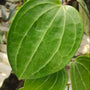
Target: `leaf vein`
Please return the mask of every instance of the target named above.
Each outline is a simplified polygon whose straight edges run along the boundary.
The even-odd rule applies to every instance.
[[[85,82],[83,80],[79,70],[78,66],[76,65],[77,70],[81,79],[82,82],[85,89],[86,90],[87,90],[85,84]]]
[[[15,57],[15,61],[16,71],[17,73],[17,57],[20,49],[21,43],[22,45],[23,40],[27,34],[29,30],[28,30],[23,37],[20,42],[18,46],[17,51]],[[32,7],[31,7],[22,14],[21,17],[20,16],[17,22],[22,18],[25,14],[26,13],[31,9],[34,8],[39,5],[45,4],[47,3],[40,3],[36,5],[35,5]],[[14,31],[15,30],[17,25],[19,24],[17,23],[16,23],[15,27]],[[34,23],[31,23],[33,24],[30,26],[31,28]],[[40,14],[39,18],[41,16]],[[52,9],[51,7],[50,9]],[[49,10],[49,9],[48,8],[48,10]],[[46,12],[45,11],[45,13],[46,13]],[[37,19],[36,20],[37,22]]]
[[[58,71],[56,77],[54,84],[53,82],[53,84],[48,90],[54,89],[53,88],[55,85],[58,79]]]
[[[90,73],[90,71],[82,64],[78,62],[75,63],[82,65],[81,66],[87,71],[88,71],[89,75]]]
[[[21,78],[22,76],[26,70],[32,59],[40,45],[43,39],[46,34],[46,33],[52,24],[54,19],[56,18],[54,16],[54,18],[51,22],[49,27],[44,34],[41,39],[40,42],[34,51],[34,52],[30,58],[28,63],[27,64],[25,68],[20,76]],[[51,8],[52,9],[55,7]]]
[[[36,90],[37,90],[49,80],[50,76],[49,75],[45,81],[44,79],[44,81],[40,86],[35,89]]]
[[[66,20],[65,13],[64,11],[64,21],[63,30],[62,37],[60,43],[57,48],[55,52],[56,53],[53,53],[49,60],[43,65],[40,69],[33,73],[31,74],[33,75],[43,69],[52,59],[56,54],[57,53],[59,48],[60,48],[63,36],[64,36],[65,26],[65,20],[66,22],[65,18]],[[57,11],[57,13],[58,13],[58,12]]]

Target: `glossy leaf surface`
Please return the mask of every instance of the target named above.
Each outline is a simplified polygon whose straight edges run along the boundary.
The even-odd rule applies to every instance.
[[[82,38],[83,32],[83,26],[81,18],[79,14],[73,7],[69,6],[61,6],[59,0],[31,0],[25,3],[25,4],[19,11],[16,15],[10,28],[9,34],[8,35],[8,39],[7,50],[9,61],[13,70],[20,80],[21,79],[33,78],[38,78],[43,77],[56,72],[60,70],[65,67],[74,55],[78,48],[80,44]]]
[[[66,70],[62,70],[56,73],[42,78],[38,79],[31,80],[33,79],[29,80],[26,80],[25,83],[24,88],[19,89],[22,90],[65,90],[66,85],[68,80],[68,77],[65,71]]]
[[[90,90],[90,57],[85,56],[81,56],[77,58],[76,58],[75,62],[71,63],[71,71],[70,69],[71,78],[72,90]]]

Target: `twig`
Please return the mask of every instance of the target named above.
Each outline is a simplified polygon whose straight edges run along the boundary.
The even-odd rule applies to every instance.
[[[67,84],[67,90],[69,90],[69,85],[71,85],[71,83],[69,81]]]

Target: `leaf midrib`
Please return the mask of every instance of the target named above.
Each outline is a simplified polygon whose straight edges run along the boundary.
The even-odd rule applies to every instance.
[[[45,32],[40,41],[40,43],[37,45],[36,49],[34,50],[34,52],[30,58],[29,61],[27,64],[21,75],[20,75],[20,79],[26,70],[38,48],[38,49],[49,28],[50,28],[50,26],[52,25],[54,19],[55,19],[56,16],[56,14],[55,14],[55,17],[52,20],[50,24],[50,25],[47,30]],[[58,13],[59,10],[57,12]],[[60,9],[60,8],[59,8]]]
[[[52,55],[46,63],[40,68],[36,71],[32,73],[32,75],[36,74],[38,72],[46,66],[52,59],[56,54],[58,51],[61,45],[61,44],[65,30],[65,23],[66,19],[65,14],[65,10],[64,12],[64,21],[63,28],[62,32],[63,30],[62,34],[62,38],[59,39],[61,40],[59,44],[60,45],[58,45],[56,50],[55,53],[52,54]],[[60,7],[60,9],[61,9],[61,8]],[[63,9],[64,11],[64,8]]]
[[[21,40],[18,46],[17,51],[15,56],[15,66],[16,66],[15,68],[17,73],[17,57],[20,49],[20,47],[24,38],[27,34],[29,30],[25,34]],[[43,5],[43,4],[49,4],[47,1],[46,3],[39,3],[39,4],[36,4],[28,9],[28,10],[27,10],[18,18],[17,22],[31,9],[34,8],[40,5]],[[18,23],[16,23],[14,30],[16,29],[16,26],[18,25]],[[54,8],[54,5],[53,8],[50,8],[50,9],[53,9]],[[50,4],[54,4],[54,3],[50,3]],[[48,9],[48,11],[50,10]],[[31,25],[31,27],[33,26]],[[40,17],[41,15],[39,16]],[[56,6],[55,7],[56,7]],[[46,13],[46,12],[45,12]],[[33,23],[32,24],[33,24]]]
[[[21,45],[24,39],[28,33],[30,29],[37,20],[44,14],[50,10],[56,7],[55,5],[54,7],[50,8],[45,11],[43,12],[45,13],[43,13],[34,21],[25,34],[21,40],[19,44],[15,58],[15,61],[16,71],[17,73],[17,58],[19,51],[21,47]]]

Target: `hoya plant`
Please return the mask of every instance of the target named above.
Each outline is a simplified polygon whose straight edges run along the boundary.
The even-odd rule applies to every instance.
[[[7,50],[9,61],[13,71],[17,75],[18,79],[25,79],[25,83],[23,88],[19,89],[22,90],[65,90],[66,85],[68,80],[68,77],[66,72],[65,67],[71,60],[75,54],[81,42],[83,34],[83,23],[80,15],[77,10],[73,7],[68,5],[62,5],[60,1],[61,0],[28,0],[21,8],[17,13],[15,16],[10,28],[8,35],[7,46]],[[75,61],[71,63],[70,68],[70,74],[71,78],[72,90],[89,90],[90,88],[89,89],[90,77],[89,79],[90,73],[89,69],[90,61],[90,57],[86,56],[78,56]]]

